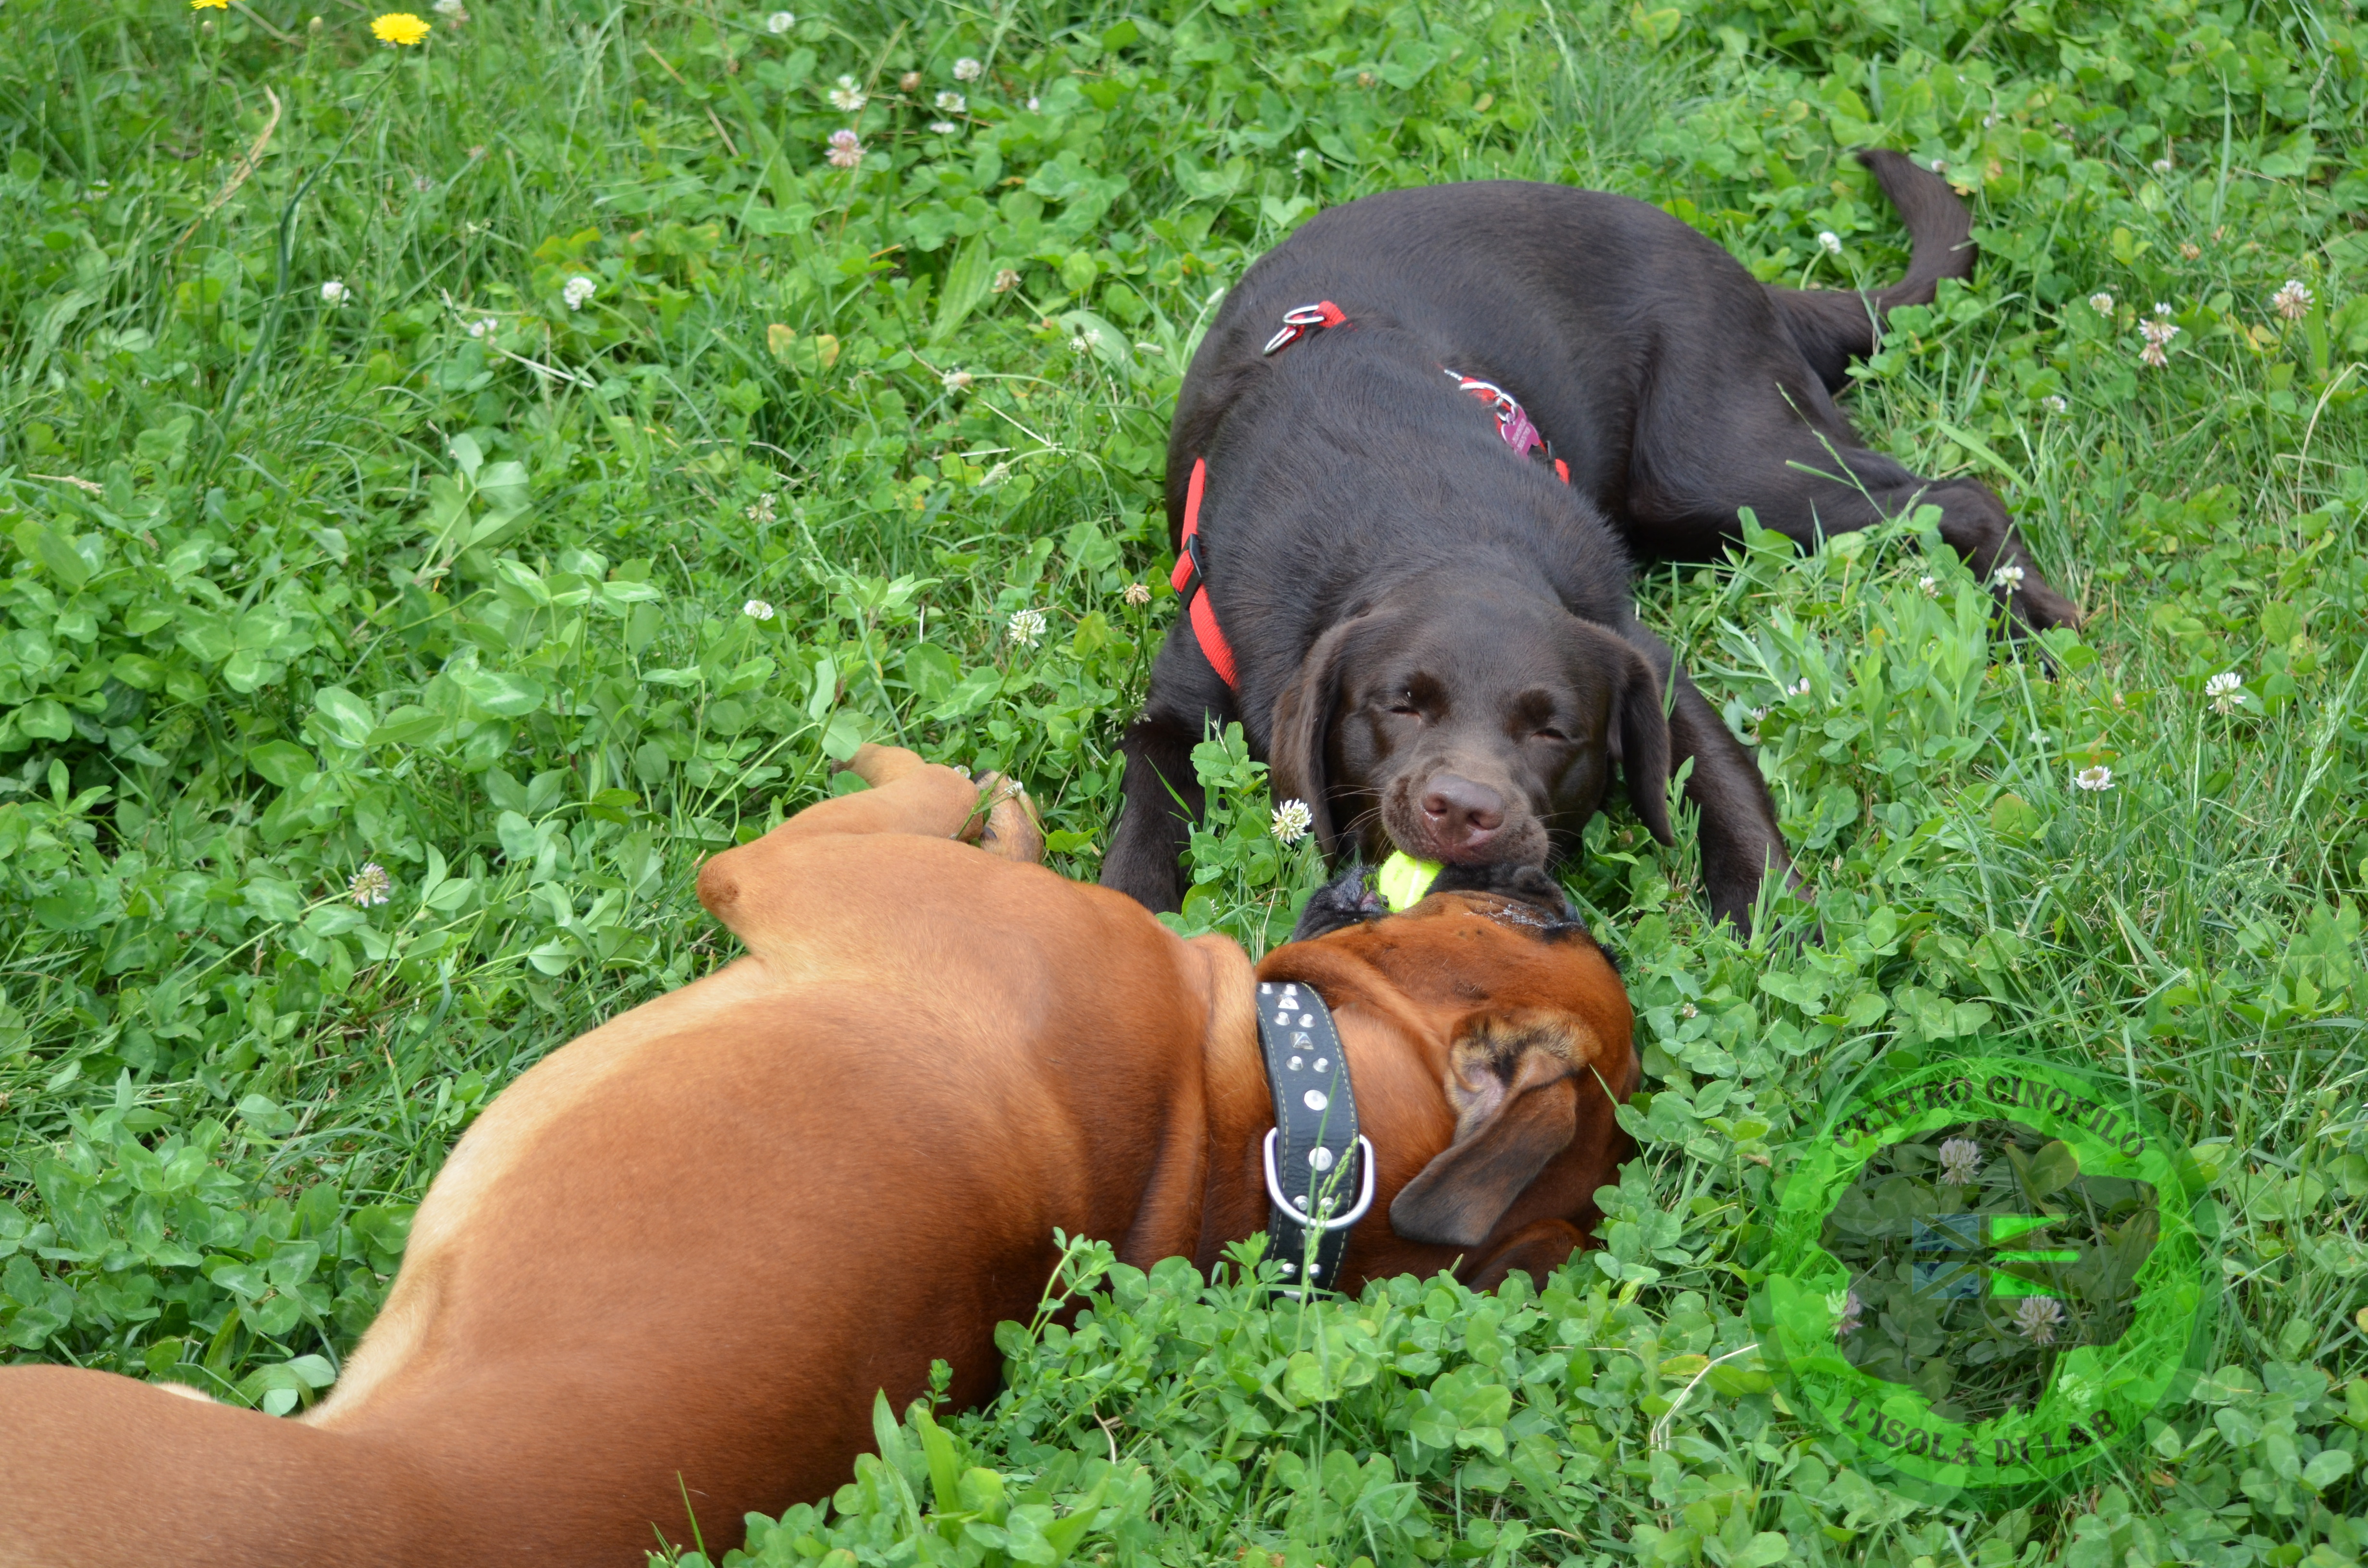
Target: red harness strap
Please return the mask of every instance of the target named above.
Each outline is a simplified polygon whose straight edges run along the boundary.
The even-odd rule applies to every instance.
[[[1184,601],[1197,640],[1209,663],[1229,688],[1238,688],[1235,655],[1222,630],[1208,595],[1200,556],[1199,518],[1205,485],[1205,460],[1196,457],[1189,482],[1181,533],[1181,551],[1171,574],[1171,585]],[[1543,440],[1517,401],[1495,383],[1447,370],[1461,389],[1487,405],[1497,417],[1500,436],[1520,458],[1545,449]],[[1326,300],[1285,312],[1281,328],[1265,344],[1262,354],[1270,356],[1305,335],[1347,323],[1347,315],[1335,302]],[[1566,486],[1571,481],[1566,462],[1547,453],[1557,475]]]
[[[1234,652],[1221,629],[1208,594],[1201,567],[1198,523],[1205,486],[1206,460],[1196,457],[1189,482],[1181,535],[1182,549],[1171,574],[1171,585],[1186,604],[1196,638],[1210,664],[1229,688],[1237,688],[1237,667]]]

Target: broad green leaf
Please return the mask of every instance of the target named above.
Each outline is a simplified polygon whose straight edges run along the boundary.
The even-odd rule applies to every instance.
[[[314,702],[327,732],[332,737],[349,746],[359,747],[366,744],[379,725],[368,704],[341,687],[327,687],[315,691]]]
[[[825,729],[823,740],[823,750],[832,760],[843,762],[852,758],[867,738],[863,722],[852,711],[843,709],[833,714]]]
[[[407,705],[392,710],[383,722],[374,727],[365,741],[368,745],[399,744],[404,745],[426,744],[438,739],[450,728],[450,722],[445,716],[416,705]]]
[[[74,734],[71,713],[63,705],[51,699],[42,698],[25,702],[13,715],[17,731],[28,737],[56,742],[65,741]]]
[[[248,767],[268,782],[285,789],[317,769],[316,760],[311,752],[290,742],[274,740],[250,748],[245,756]]]
[[[992,252],[984,234],[974,235],[962,244],[946,271],[939,298],[939,310],[931,333],[932,341],[944,342],[990,292],[994,270]]]
[[[2044,1199],[2068,1187],[2078,1178],[2080,1172],[2077,1153],[2066,1143],[2055,1139],[2044,1144],[2032,1155],[2025,1181],[2026,1189],[2033,1199]]]
[[[293,1131],[297,1123],[297,1116],[261,1094],[249,1094],[239,1102],[237,1108],[241,1120],[258,1132],[270,1137],[281,1137]]]
[[[472,663],[451,665],[445,673],[476,708],[497,717],[517,718],[539,710],[546,699],[546,688],[533,677],[509,672],[485,669]]]
[[[40,564],[69,590],[80,589],[92,576],[93,565],[76,550],[72,540],[37,517],[28,516],[18,521],[13,532],[16,544],[26,556]]]

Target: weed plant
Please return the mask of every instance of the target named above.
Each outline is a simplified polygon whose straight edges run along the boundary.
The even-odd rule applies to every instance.
[[[1978,277],[1896,317],[1852,399],[1861,426],[1920,472],[1990,482],[2090,622],[2036,646],[1999,636],[1989,596],[1913,517],[1804,553],[1756,530],[1727,562],[1644,573],[1645,610],[1758,751],[1811,892],[1743,943],[1702,917],[1690,831],[1663,851],[1623,813],[1595,824],[1569,886],[1626,964],[1647,1076],[1601,1240],[1541,1290],[1385,1280],[1351,1303],[1270,1311],[1246,1284],[1071,1252],[1085,1312],[1008,1328],[1008,1391],[987,1413],[892,1412],[836,1505],[752,1528],[755,1562],[1835,1563],[2339,1568],[2368,1547],[2362,879],[2368,879],[2368,298],[2367,30],[2347,0],[1731,0],[1413,4],[889,0],[794,13],[586,0],[456,0],[416,45],[379,44],[357,7],[16,0],[0,72],[0,1326],[8,1356],[128,1371],[286,1415],[316,1400],[383,1296],[419,1195],[470,1119],[544,1051],[727,956],[689,894],[694,866],[835,789],[826,764],[869,737],[1022,778],[1048,812],[1053,864],[1089,879],[1117,802],[1116,741],[1174,610],[1159,494],[1166,417],[1183,366],[1226,282],[1318,207],[1412,183],[1506,176],[1607,187],[1666,206],[1771,281],[1850,287],[1897,277],[1905,237],[1849,150],[1889,144],[1948,173],[1977,211]],[[2025,1502],[1918,1499],[1833,1448],[1774,1383],[1746,1319],[1756,1220],[1822,1107],[1863,1074],[1990,1039],[2114,1074],[2188,1138],[2227,1219],[2212,1254],[2225,1299],[2197,1390],[2069,1494]],[[1316,870],[1275,842],[1258,767],[1221,736],[1201,757],[1219,793],[1182,924],[1269,941]]]

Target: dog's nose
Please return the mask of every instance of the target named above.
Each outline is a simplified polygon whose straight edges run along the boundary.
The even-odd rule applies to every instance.
[[[1421,802],[1427,827],[1432,838],[1434,852],[1442,857],[1479,850],[1503,824],[1505,812],[1503,796],[1489,787],[1458,775],[1444,772],[1432,778]]]

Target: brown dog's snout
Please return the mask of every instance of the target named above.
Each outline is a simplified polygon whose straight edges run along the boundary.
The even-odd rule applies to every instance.
[[[1449,771],[1432,776],[1419,802],[1433,858],[1445,860],[1475,855],[1485,849],[1505,821],[1506,804],[1503,794],[1486,785]]]

